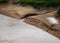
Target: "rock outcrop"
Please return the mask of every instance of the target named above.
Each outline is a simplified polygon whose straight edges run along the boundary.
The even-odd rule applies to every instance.
[[[0,8],[0,13],[6,15],[10,16],[14,18],[21,18],[28,14],[29,13],[34,13],[36,10],[29,6],[25,7],[20,6],[16,5],[9,4],[7,5],[1,5]]]
[[[57,37],[60,38],[60,23],[58,21],[58,24],[52,24],[56,21],[53,20],[53,23],[50,23],[52,22],[48,20],[48,17],[54,17],[54,16],[56,13],[56,11],[48,13],[42,15],[32,16],[25,19],[24,22],[28,23],[29,24],[33,25],[39,28],[42,28],[44,30]]]

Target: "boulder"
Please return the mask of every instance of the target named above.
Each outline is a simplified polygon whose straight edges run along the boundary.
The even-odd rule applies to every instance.
[[[4,5],[6,6],[2,5],[0,7],[0,13],[6,15],[7,15],[14,18],[21,18],[28,14],[29,13],[34,13],[36,10],[29,6],[25,7],[20,6],[16,5],[8,4],[9,5]]]

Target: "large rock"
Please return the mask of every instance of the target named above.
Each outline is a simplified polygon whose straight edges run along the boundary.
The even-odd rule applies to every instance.
[[[55,19],[54,16],[55,13],[56,15],[56,11],[53,12],[41,15],[33,16],[31,16],[25,19],[24,22],[28,23],[33,25],[44,29],[45,30],[47,30],[55,23],[49,20],[51,18]],[[56,20],[56,22],[57,22],[57,21]]]
[[[2,14],[10,16],[16,18],[21,18],[28,14],[28,13],[32,13],[36,11],[36,10],[29,6],[25,7],[20,6],[16,5],[9,4],[7,5],[1,5],[0,8],[0,13],[2,13]]]
[[[56,18],[53,16],[57,13],[56,12],[52,12],[50,13],[44,14],[42,15],[32,16],[25,19],[25,20],[23,21],[27,23],[35,26],[43,29],[44,30],[57,37],[60,38],[60,25],[58,21],[54,21],[53,18]],[[52,24],[51,19],[49,22],[49,17],[52,17],[53,22]],[[54,24],[55,23],[57,24]],[[53,25],[53,26],[52,27],[52,25]]]

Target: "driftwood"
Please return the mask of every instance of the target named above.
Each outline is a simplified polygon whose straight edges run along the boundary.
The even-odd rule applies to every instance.
[[[30,13],[36,12],[34,11],[36,10],[29,6],[25,7],[24,7],[16,5],[9,4],[7,5],[1,5],[0,8],[0,13],[6,15],[10,16],[14,18],[21,18]]]
[[[35,26],[43,29],[44,30],[60,38],[60,25],[59,24],[55,25],[52,27],[50,26],[54,25],[48,21],[47,17],[55,17],[53,16],[57,13],[56,12],[53,12],[45,14],[42,15],[32,16],[25,19],[25,20],[23,21],[27,23]],[[48,31],[47,31],[48,29],[50,30]],[[48,28],[52,28],[50,29]],[[54,31],[51,31],[52,30]]]

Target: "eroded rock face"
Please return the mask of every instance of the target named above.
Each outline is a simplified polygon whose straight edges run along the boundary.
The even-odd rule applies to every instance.
[[[16,5],[9,4],[7,5],[1,5],[0,8],[0,13],[2,13],[2,14],[10,16],[14,18],[21,18],[28,14],[28,13],[32,13],[36,11],[36,10],[31,7],[24,7]]]
[[[56,13],[56,11],[53,12],[41,15],[33,16],[27,18],[23,21],[27,23],[35,26],[41,28],[46,31],[48,30],[50,31],[48,31],[48,32],[58,37],[59,39],[60,37],[60,31],[59,33],[60,29],[60,25],[58,21],[56,21],[57,24],[56,24],[49,30],[49,29],[53,24],[55,21],[53,20],[53,23],[50,23],[52,22],[47,19],[50,17],[52,17],[52,19],[54,18],[55,20],[54,16]],[[51,30],[52,29],[54,30]],[[56,31],[55,32],[55,30],[56,30]]]
[[[41,27],[42,22],[44,26],[45,25],[46,28],[48,26],[49,27],[53,24],[49,22],[51,21],[48,20],[48,17],[53,17],[55,13],[56,12],[52,12],[50,13],[44,14],[42,15],[32,16],[25,19],[25,22],[28,23],[32,24],[36,26]],[[43,25],[42,27],[44,27]]]
[[[40,11],[33,8],[34,7],[26,6],[24,7],[20,5],[19,7],[19,5],[7,4],[8,5],[4,4],[6,5],[2,4],[4,5],[0,5],[0,13],[5,14],[3,15],[7,15],[14,18],[22,18],[26,15],[30,15],[29,14],[33,15],[33,13],[35,14],[39,14],[39,15],[43,14],[53,11],[55,11],[49,8],[49,10],[47,9],[43,9],[41,10],[40,8]],[[57,9],[56,7],[56,9],[54,8],[56,11]]]

